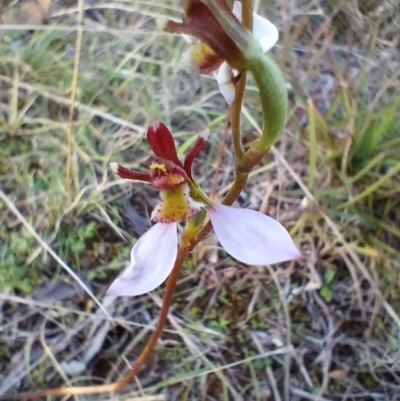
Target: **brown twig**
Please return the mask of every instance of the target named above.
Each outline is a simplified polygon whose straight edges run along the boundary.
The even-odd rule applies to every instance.
[[[248,31],[252,32],[253,30],[253,13],[252,0],[242,0],[242,23],[243,25]]]
[[[242,73],[238,79],[235,84],[235,99],[231,107],[230,112],[231,127],[232,133],[232,138],[235,156],[236,160],[235,159],[236,165],[241,164],[244,155],[244,151],[242,142],[241,138],[240,119],[240,115],[243,97],[246,84],[246,73]]]

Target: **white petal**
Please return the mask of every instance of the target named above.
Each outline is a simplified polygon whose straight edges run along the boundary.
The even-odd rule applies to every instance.
[[[292,239],[286,229],[277,221],[259,212],[253,210],[236,208],[222,205],[215,205],[211,208],[207,209],[215,232],[221,244],[230,255],[242,262],[251,265],[267,265],[295,259],[301,256],[300,252],[294,244]]]
[[[279,37],[279,33],[277,27],[268,20],[259,16],[256,14],[254,14],[253,19],[253,35],[259,42],[264,53],[270,50],[277,42]]]
[[[259,42],[264,52],[269,51],[276,43],[278,39],[279,35],[278,28],[268,20],[260,16],[253,12],[253,35]],[[233,13],[241,22],[241,3],[235,0],[233,8]]]
[[[224,97],[227,103],[231,105],[233,103],[235,96],[235,86],[232,80],[233,76],[233,72],[231,68],[225,61],[218,70],[217,79],[218,86],[221,93]]]
[[[177,223],[157,223],[144,234],[135,244],[131,252],[131,261],[130,265],[111,285],[107,292],[107,295],[120,296],[135,296],[150,292],[164,282],[173,268],[177,254]]]

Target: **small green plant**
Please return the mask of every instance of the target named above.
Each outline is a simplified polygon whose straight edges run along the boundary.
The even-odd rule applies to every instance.
[[[73,255],[74,258],[73,263],[79,268],[79,263],[80,253],[86,249],[88,244],[88,241],[94,238],[96,234],[96,222],[92,221],[87,224],[82,223],[75,227],[71,225],[67,225],[65,229],[60,231],[60,249],[61,247],[60,253],[65,259],[69,258]]]
[[[40,256],[40,252],[34,239],[23,227],[17,232],[8,233],[8,227],[3,226],[0,231],[0,241],[5,244],[0,255],[0,292],[16,290],[29,293],[32,289],[42,281],[42,274],[45,264]]]
[[[352,166],[355,171],[363,167],[380,152],[386,148],[390,149],[390,143],[398,137],[400,126],[398,119],[399,105],[400,103],[398,99],[388,100],[387,105],[374,112],[369,112],[363,107],[360,108],[353,138],[353,143],[352,150],[350,154],[350,159],[352,162]]]
[[[334,294],[334,292],[331,285],[335,276],[335,271],[333,267],[330,266],[329,265],[324,274],[324,283],[321,288],[320,290],[320,294],[324,299],[327,302],[331,302],[333,298]]]

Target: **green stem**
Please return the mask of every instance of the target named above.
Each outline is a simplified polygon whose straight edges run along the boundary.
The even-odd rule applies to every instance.
[[[259,90],[260,99],[263,113],[263,131],[261,137],[257,142],[253,148],[259,151],[263,152],[267,151],[274,142],[276,141],[282,130],[286,121],[288,106],[287,90],[282,72],[274,61],[265,54],[260,53],[258,58],[254,60],[249,70],[253,75]]]
[[[235,43],[242,53],[244,58],[245,69],[249,70],[253,75],[259,89],[260,97],[264,118],[264,126],[261,138],[253,145],[253,149],[258,152],[266,152],[276,140],[284,127],[288,108],[287,93],[285,82],[281,71],[274,61],[265,55],[262,51],[260,46],[251,33],[247,31],[252,22],[250,15],[251,9],[251,0],[244,0],[242,3],[242,15],[245,19],[247,29],[243,29],[243,27],[233,16],[225,7],[221,7],[220,2],[213,0],[202,0],[211,11],[222,27]],[[250,161],[241,166],[242,171],[249,171],[250,167]],[[260,159],[251,155],[253,162]]]

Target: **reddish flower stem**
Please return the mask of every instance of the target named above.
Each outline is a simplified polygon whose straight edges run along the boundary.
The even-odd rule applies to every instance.
[[[242,23],[245,28],[250,32],[254,31],[253,30],[253,17],[252,0],[241,0],[242,6]]]

